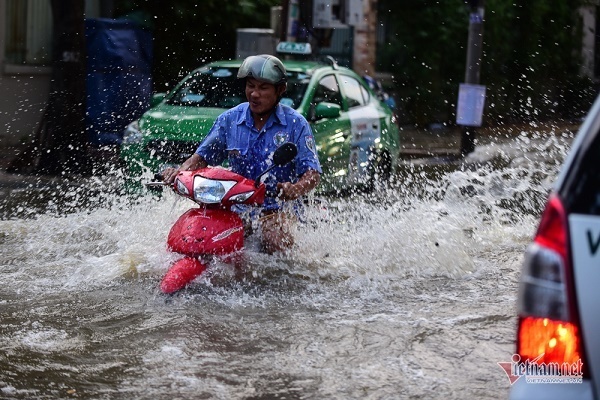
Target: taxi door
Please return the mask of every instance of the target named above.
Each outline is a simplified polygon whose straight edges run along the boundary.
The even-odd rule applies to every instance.
[[[370,102],[370,96],[367,90],[357,77],[344,74],[339,74],[339,80],[343,97],[346,103],[347,112],[347,116],[350,122],[349,149],[346,184],[351,185],[368,183],[374,160],[373,154],[381,141],[382,129],[382,117],[379,113],[377,108]]]
[[[338,189],[346,185],[350,152],[351,125],[348,113],[344,109],[344,104],[336,75],[331,73],[320,78],[316,86],[311,103],[311,107],[315,107],[320,103],[325,102],[339,106],[341,110],[340,115],[335,118],[324,118],[315,120],[311,124],[323,172],[321,185],[325,190]]]

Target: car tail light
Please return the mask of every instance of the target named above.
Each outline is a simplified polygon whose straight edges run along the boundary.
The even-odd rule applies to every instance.
[[[574,294],[570,288],[572,276],[569,254],[566,213],[558,196],[552,196],[545,209],[534,241],[527,249],[520,284],[518,310],[519,316],[517,342],[517,352],[523,361],[528,360],[546,364],[551,362],[575,364],[579,361],[583,354]]]
[[[551,362],[557,362],[560,366],[564,363],[575,364],[581,359],[579,338],[577,326],[571,323],[552,320],[547,318],[525,317],[520,322],[520,326],[518,338],[519,347],[518,352],[522,358],[531,360],[543,354],[544,355],[536,361],[547,364]]]

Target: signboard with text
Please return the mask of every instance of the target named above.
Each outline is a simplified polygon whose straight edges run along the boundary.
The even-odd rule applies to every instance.
[[[459,86],[458,103],[456,115],[456,122],[458,125],[471,126],[481,126],[482,122],[482,117],[485,103],[486,89],[485,85],[469,84],[464,83]]]
[[[300,42],[280,42],[276,49],[277,53],[288,54],[296,54],[309,55],[312,53],[312,49],[310,43]]]

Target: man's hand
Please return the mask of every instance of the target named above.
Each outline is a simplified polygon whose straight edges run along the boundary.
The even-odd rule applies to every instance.
[[[283,183],[278,183],[277,186],[278,198],[284,200],[294,200],[303,195],[300,190],[296,185],[289,182],[285,182]]]
[[[208,166],[207,162],[198,154],[194,153],[191,157],[186,160],[179,168],[167,168],[163,173],[163,181],[170,184],[174,182],[175,178],[180,171],[186,171],[204,168]]]
[[[165,169],[162,173],[162,175],[163,181],[170,184],[174,182],[175,178],[180,171],[180,169],[178,168],[170,167]]]
[[[301,176],[297,183],[293,184],[289,182],[279,183],[277,184],[278,198],[284,200],[294,200],[308,193],[316,187],[320,180],[320,176],[318,172],[314,170],[309,170]]]

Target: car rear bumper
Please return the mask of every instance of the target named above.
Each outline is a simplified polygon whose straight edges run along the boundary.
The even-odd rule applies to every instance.
[[[524,379],[520,379],[511,387],[509,399],[514,400],[526,399],[529,400],[541,399],[548,400],[562,400],[566,399],[591,400],[595,399],[591,382],[592,381],[584,379],[582,383],[529,383]]]

